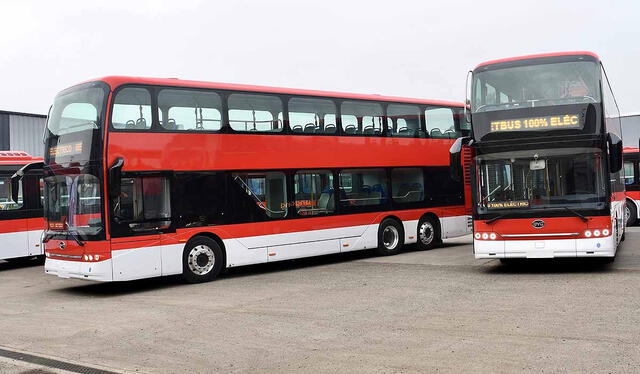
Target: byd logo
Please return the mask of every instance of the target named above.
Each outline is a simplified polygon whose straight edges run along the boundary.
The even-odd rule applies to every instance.
[[[531,223],[534,228],[538,229],[543,228],[545,224],[543,220],[537,219],[539,220],[535,220]]]

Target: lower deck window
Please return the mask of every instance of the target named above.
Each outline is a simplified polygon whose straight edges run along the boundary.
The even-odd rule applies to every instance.
[[[357,206],[372,206],[384,204],[388,200],[387,185],[387,178],[385,169],[345,169],[340,172],[340,205],[344,207]]]

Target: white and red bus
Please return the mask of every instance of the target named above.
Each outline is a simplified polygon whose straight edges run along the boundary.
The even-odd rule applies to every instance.
[[[635,225],[640,217],[640,171],[639,167],[640,155],[640,148],[634,147],[624,147],[624,176],[626,195],[626,203],[625,214],[627,226],[631,226]]]
[[[570,52],[524,56],[481,63],[472,71],[470,89],[470,119],[472,126],[472,139],[460,139],[452,150],[453,154],[467,140],[474,153],[473,181],[474,253],[477,259],[498,258],[504,261],[516,258],[601,257],[608,261],[614,259],[619,242],[624,238],[625,223],[624,214],[625,193],[622,170],[622,140],[619,111],[600,59],[591,52]]]
[[[21,181],[15,186],[16,194],[15,200],[12,193],[11,178],[19,169],[28,164],[42,162],[41,158],[32,157],[28,153],[20,151],[0,151],[0,260],[11,260],[26,259],[37,256],[43,256],[43,251],[40,242],[44,226],[43,211],[41,197],[42,169],[34,169],[25,174]]]
[[[462,104],[416,99],[151,78],[107,77],[68,88],[56,97],[47,123],[45,161],[46,273],[60,276],[103,281],[127,280],[181,273],[190,282],[213,280],[222,268],[357,250],[372,249],[383,255],[396,254],[404,244],[414,243],[426,250],[444,239],[469,233],[471,224],[463,184],[450,179],[448,150],[455,139],[467,132],[462,125]]]

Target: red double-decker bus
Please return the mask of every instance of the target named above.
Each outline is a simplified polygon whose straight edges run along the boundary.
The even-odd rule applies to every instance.
[[[42,162],[41,158],[33,157],[25,152],[19,151],[0,151],[0,260],[20,260],[43,255],[43,250],[40,244],[40,240],[43,232],[44,225],[41,197],[42,170],[34,168],[23,176],[22,180],[12,188],[11,183],[11,177],[20,169],[28,164]],[[11,190],[15,190],[15,199]]]
[[[474,153],[473,182],[474,253],[476,258],[500,258],[503,262],[517,258],[598,257],[608,260],[614,259],[619,242],[624,239],[625,221],[625,191],[622,170],[622,135],[619,111],[600,59],[591,52],[570,52],[526,56],[492,61],[478,65],[471,73],[470,112],[472,138],[460,140],[451,150],[455,154],[467,140]]]
[[[640,171],[639,167],[640,155],[640,148],[634,147],[624,147],[624,176],[626,195],[627,199],[625,209],[625,214],[627,226],[631,226],[635,225],[640,217]]]
[[[448,150],[455,138],[468,132],[461,125],[462,104],[440,101],[164,79],[109,77],[67,88],[56,97],[47,123],[45,166],[46,201],[45,214],[48,224],[44,240],[47,258],[44,271],[57,276],[106,281],[135,279],[181,273],[190,282],[213,280],[222,268],[372,248],[381,255],[396,254],[405,244],[416,243],[422,249],[431,248],[445,238],[467,234],[471,230],[463,183],[450,179]]]

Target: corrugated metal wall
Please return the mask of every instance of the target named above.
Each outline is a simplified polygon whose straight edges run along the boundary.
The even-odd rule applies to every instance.
[[[9,115],[10,149],[24,151],[33,156],[42,157],[44,154],[44,145],[42,141],[42,136],[46,120],[45,118],[16,115]]]
[[[638,147],[640,138],[640,115],[634,115],[630,116],[625,116],[621,117],[622,126],[623,142],[624,146],[631,147]]]

